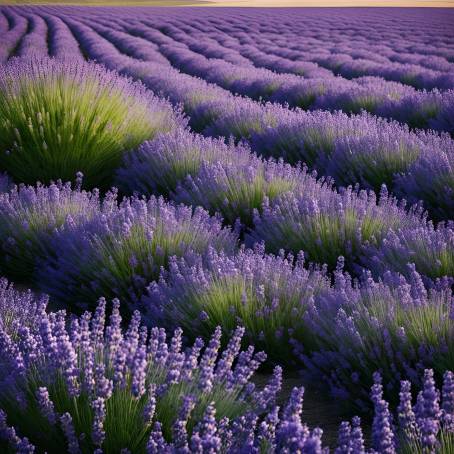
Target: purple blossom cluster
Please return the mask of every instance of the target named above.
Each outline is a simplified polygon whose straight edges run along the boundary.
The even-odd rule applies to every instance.
[[[332,394],[342,399],[347,399],[362,408],[367,401],[367,392],[371,385],[371,371],[379,370],[387,383],[386,393],[391,397],[401,379],[406,379],[419,386],[419,376],[424,368],[432,367],[440,376],[449,366],[454,344],[453,315],[453,296],[450,290],[426,290],[421,277],[410,264],[409,277],[389,272],[385,273],[383,281],[375,282],[367,272],[357,284],[339,270],[335,273],[334,293],[320,296],[305,312],[304,321],[314,340],[312,351],[305,346],[305,334],[300,341],[301,332],[295,331],[292,342],[299,358],[304,364],[309,375],[328,384]]]
[[[115,183],[122,191],[130,193],[136,192],[142,194],[161,194],[168,195],[174,192],[179,184],[189,176],[193,178],[199,174],[202,165],[214,163],[246,165],[253,163],[254,158],[248,148],[240,146],[236,147],[232,144],[226,144],[222,139],[206,138],[183,129],[179,129],[167,134],[159,134],[154,140],[145,142],[136,150],[125,155],[122,166],[117,172]]]
[[[383,399],[383,391],[382,378],[378,372],[374,374],[374,383],[371,389],[371,399],[374,405],[375,412],[372,427],[372,444],[376,452],[392,454],[398,452],[431,453],[449,451],[452,447],[453,438],[452,421],[453,389],[454,374],[450,371],[446,371],[443,376],[443,385],[440,391],[436,386],[432,369],[425,369],[422,380],[422,390],[418,393],[416,403],[412,402],[411,386],[410,382],[405,380],[400,382],[399,404],[397,408],[397,418],[393,421],[393,415],[389,408],[388,402]]]
[[[430,223],[426,225],[394,230],[390,230],[385,236],[379,247],[370,246],[367,251],[362,261],[379,276],[391,269],[407,274],[409,270],[408,266],[411,262],[417,271],[424,276],[426,285],[432,286],[431,282],[436,282],[443,285],[452,285],[454,276],[454,226],[451,220],[446,224],[440,223],[436,228]]]
[[[54,253],[48,254],[35,273],[37,285],[54,299],[71,307],[87,308],[92,306],[100,296],[121,297],[131,313],[147,285],[154,279],[158,277],[161,267],[166,267],[170,257],[203,252],[209,247],[233,253],[237,247],[238,235],[229,228],[223,226],[220,217],[212,217],[203,209],[168,203],[162,198],[151,197],[147,199],[140,197],[125,198],[119,203],[116,199],[116,192],[107,195],[102,204],[88,222],[79,222],[73,217],[69,217],[62,227],[52,235],[51,245]]]
[[[233,225],[238,220],[243,224],[251,226],[253,222],[253,211],[261,208],[262,203],[266,200],[273,201],[285,194],[294,192],[301,188],[308,192],[311,186],[320,187],[312,176],[307,174],[306,170],[293,167],[281,161],[264,161],[252,156],[247,162],[222,163],[218,162],[203,164],[198,174],[194,177],[189,176],[177,187],[173,197],[176,201],[197,206],[202,206],[210,211],[220,212],[226,221]]]
[[[282,383],[282,369],[276,368],[268,384],[261,390],[254,387],[251,378],[266,356],[263,352],[254,352],[253,346],[241,352],[242,328],[236,328],[225,349],[221,351],[221,329],[217,328],[206,347],[199,337],[189,349],[182,350],[182,329],[177,329],[168,341],[166,331],[155,327],[150,331],[141,325],[139,312],[135,313],[126,330],[122,330],[118,299],[114,301],[108,322],[105,300],[101,298],[94,314],[87,312],[79,318],[67,319],[65,312],[47,313],[41,308],[34,326],[21,326],[14,337],[0,324],[0,345],[2,361],[1,386],[0,437],[21,452],[33,453],[33,447],[44,449],[66,446],[67,452],[91,452],[97,448],[110,453],[126,448],[129,452],[220,452],[235,452],[244,447],[250,452],[256,452],[264,443],[274,452],[289,452],[295,443],[300,446],[321,445],[321,430],[310,431],[301,420],[303,389],[296,388],[282,412],[275,402]],[[35,416],[31,421],[27,416],[33,407]],[[294,433],[297,439],[288,439],[289,433]],[[124,429],[117,430],[120,421]]]
[[[65,184],[58,182],[49,186],[44,186],[39,184],[35,187],[22,185],[0,193],[0,242],[1,256],[0,261],[2,273],[16,279],[31,279],[40,261],[55,253],[51,245],[51,239],[54,234],[65,222],[70,221],[79,225],[85,224],[96,214],[103,212],[105,207],[109,204],[108,200],[101,202],[98,191],[88,192],[81,190],[82,174],[78,174],[78,185],[73,189],[69,183]]]

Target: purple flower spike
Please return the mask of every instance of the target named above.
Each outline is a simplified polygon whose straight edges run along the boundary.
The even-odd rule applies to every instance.
[[[385,454],[396,454],[395,443],[395,439],[392,427],[392,416],[389,410],[389,405],[383,398],[383,388],[381,382],[381,377],[378,373],[374,373],[374,380],[375,384],[372,386],[371,393],[371,399],[374,404],[375,411],[372,428],[373,447],[379,452]]]
[[[65,413],[60,416],[60,420],[64,434],[65,434],[68,445],[68,452],[71,454],[79,454],[80,452],[79,443],[75,431],[72,418],[69,413]]]
[[[36,391],[38,404],[42,415],[45,416],[49,423],[53,425],[56,424],[57,418],[55,411],[53,402],[50,400],[48,391],[46,387],[41,387]]]
[[[423,390],[420,393],[416,414],[418,425],[421,431],[421,438],[422,444],[428,451],[434,451],[438,445],[437,435],[440,429],[440,417],[441,415],[439,403],[440,398],[440,394],[435,385],[433,370],[427,368],[424,372]]]
[[[454,373],[450,371],[446,371],[443,377],[442,400],[442,420],[443,428],[449,432],[454,432]]]

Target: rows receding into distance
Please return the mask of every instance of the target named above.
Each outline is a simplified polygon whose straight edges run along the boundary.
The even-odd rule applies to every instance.
[[[289,440],[321,453],[321,432],[305,432],[300,421],[302,391],[295,390],[283,414],[273,406],[283,377],[278,366],[266,391],[255,393],[249,377],[266,357],[251,350],[239,353],[242,339],[267,352],[268,364],[300,369],[358,410],[369,411],[371,386],[375,415],[371,445],[379,453],[412,450],[411,437],[399,439],[410,423],[402,417],[394,428],[383,393],[393,407],[400,402],[428,453],[452,429],[454,336],[452,291],[454,280],[454,16],[450,11],[391,10],[282,10],[96,8],[36,6],[0,8],[0,93],[7,102],[0,104],[0,114],[9,119],[0,125],[0,271],[6,276],[47,295],[51,304],[75,313],[94,309],[91,335],[87,314],[72,321],[66,333],[65,316],[36,311],[34,300],[0,281],[0,307],[24,319],[25,329],[5,325],[0,344],[11,360],[12,374],[25,369],[11,357],[47,357],[54,334],[75,362],[86,356],[80,349],[82,336],[102,339],[106,302],[114,301],[111,321],[102,343],[115,372],[110,391],[95,388],[93,444],[111,451],[115,438],[103,405],[122,387],[121,374],[132,374],[131,394],[143,406],[156,403],[163,425],[140,441],[140,452],[165,451],[175,428],[160,397],[172,384],[198,390],[183,402],[175,424],[185,425],[192,408],[207,393],[220,405],[241,395],[254,418],[269,412],[259,429],[246,418],[235,426],[230,442],[236,448],[247,438],[254,449],[266,440],[276,452],[296,452]],[[228,438],[214,420],[214,408],[195,408],[200,423],[191,434],[191,450],[210,443],[219,451]],[[359,419],[340,427],[339,452],[365,452]],[[79,397],[78,374],[59,352],[52,361],[65,370],[69,393]],[[142,378],[147,347],[151,365],[160,362],[153,389],[145,390]],[[233,336],[213,376],[222,332]],[[183,356],[181,327],[194,344],[192,353]],[[409,386],[408,379],[423,393],[413,411]],[[21,301],[35,309],[17,315],[10,301]],[[443,411],[427,410],[440,404],[434,380],[443,385]],[[236,418],[244,409],[227,406],[218,415]],[[87,443],[72,436],[71,420],[61,421],[71,443]],[[104,359],[97,358],[97,380],[105,384]],[[33,346],[27,335],[35,323],[42,327]],[[152,416],[132,429],[149,434]],[[196,361],[202,347],[196,336],[211,340],[201,360]],[[24,441],[13,438],[0,412],[0,428],[18,445]],[[42,389],[36,399],[49,411],[49,397]],[[130,324],[122,338],[119,308]],[[134,361],[121,363],[128,355],[128,342],[134,343]],[[148,348],[141,322],[153,329]],[[177,331],[167,344],[164,328]],[[214,427],[223,435],[217,439],[206,427]],[[59,110],[66,101],[73,105],[70,111]],[[93,355],[99,345],[87,346]],[[192,373],[200,364],[201,376]],[[12,404],[7,415],[17,414]]]
[[[289,72],[280,74],[257,66],[261,56],[249,59],[240,54],[252,39],[239,37],[235,40],[216,24],[211,26],[217,32],[218,40],[227,34],[230,47],[212,44],[213,39],[195,33],[196,27],[188,25],[179,29],[171,25],[175,18],[159,18],[159,14],[140,21],[129,17],[126,10],[122,16],[106,14],[99,18],[59,14],[51,15],[38,8],[42,18],[16,14],[6,9],[4,27],[9,26],[4,48],[19,55],[36,52],[41,53],[73,55],[80,53],[87,58],[93,58],[112,68],[146,81],[147,87],[176,103],[183,103],[193,129],[212,136],[229,136],[249,140],[254,151],[267,156],[283,157],[290,162],[302,161],[323,175],[331,175],[342,185],[360,183],[362,187],[378,189],[381,183],[386,183],[393,192],[413,203],[425,198],[424,189],[414,188],[424,183],[416,170],[410,178],[405,171],[411,166],[418,170],[428,157],[436,171],[452,164],[452,141],[446,136],[440,139],[429,132],[408,132],[407,126],[453,133],[452,117],[453,93],[449,84],[453,76],[448,49],[442,58],[446,63],[436,70],[444,81],[438,88],[428,92],[407,84],[417,85],[432,71],[422,65],[397,63],[404,82],[389,82],[385,78],[358,77],[348,80],[308,60],[279,59],[282,65],[303,65],[295,71],[303,74],[298,76]],[[303,144],[300,136],[322,124],[329,124],[329,136],[320,156],[315,156],[310,144]],[[380,122],[375,117],[355,117],[362,109],[383,117],[397,119],[401,124]],[[364,169],[371,161],[387,174],[384,181],[373,181],[373,169]],[[283,122],[288,129],[289,117],[300,125],[285,133],[285,139],[276,136]],[[271,106],[249,102],[249,98],[278,103]],[[314,114],[290,111],[294,106],[315,111]],[[388,159],[385,166],[379,161],[391,152],[394,159]],[[146,63],[140,73],[133,69],[139,62]],[[317,109],[330,110],[334,115],[321,115]],[[152,70],[152,64],[166,65],[159,71]],[[207,19],[198,26],[209,28],[209,14]],[[358,154],[364,155],[363,150],[367,149],[366,163]],[[338,159],[326,159],[334,153],[340,155]],[[338,57],[340,49],[334,48],[332,53]],[[397,173],[404,174],[403,178],[393,178]],[[314,31],[320,25],[315,18]],[[238,92],[245,97],[231,97]],[[207,119],[206,109],[213,111]],[[353,115],[338,114],[339,110]],[[203,76],[209,85],[198,78]],[[368,61],[358,57],[357,62]],[[261,38],[260,33],[250,34]],[[28,36],[23,36],[26,27]]]

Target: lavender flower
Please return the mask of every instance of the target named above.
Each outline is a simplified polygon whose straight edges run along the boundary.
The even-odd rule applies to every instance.
[[[392,417],[389,411],[388,404],[387,402],[383,400],[383,395],[380,375],[377,372],[374,376],[374,384],[371,391],[371,398],[374,404],[375,412],[372,427],[373,448],[380,452],[386,454],[395,454],[395,443],[394,434],[392,428]]]
[[[127,308],[131,311],[138,307],[137,303],[147,284],[158,276],[161,266],[167,266],[169,258],[174,255],[183,256],[192,252],[202,252],[210,246],[219,249],[225,249],[231,252],[236,249],[236,236],[230,229],[222,228],[221,221],[217,218],[211,217],[202,209],[168,204],[161,198],[152,197],[147,200],[135,197],[124,199],[119,205],[113,204],[110,212],[99,212],[87,226],[74,226],[66,223],[60,234],[56,236],[54,245],[56,254],[40,272],[38,281],[41,288],[55,298],[64,303],[74,304],[83,308],[92,305],[101,293],[111,297],[121,297],[131,305]]]

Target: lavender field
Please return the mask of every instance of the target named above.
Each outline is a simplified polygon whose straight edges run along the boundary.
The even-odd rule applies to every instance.
[[[1,6],[0,11],[0,453],[160,453],[454,454],[454,17],[454,9],[314,8],[183,8],[40,6]]]

